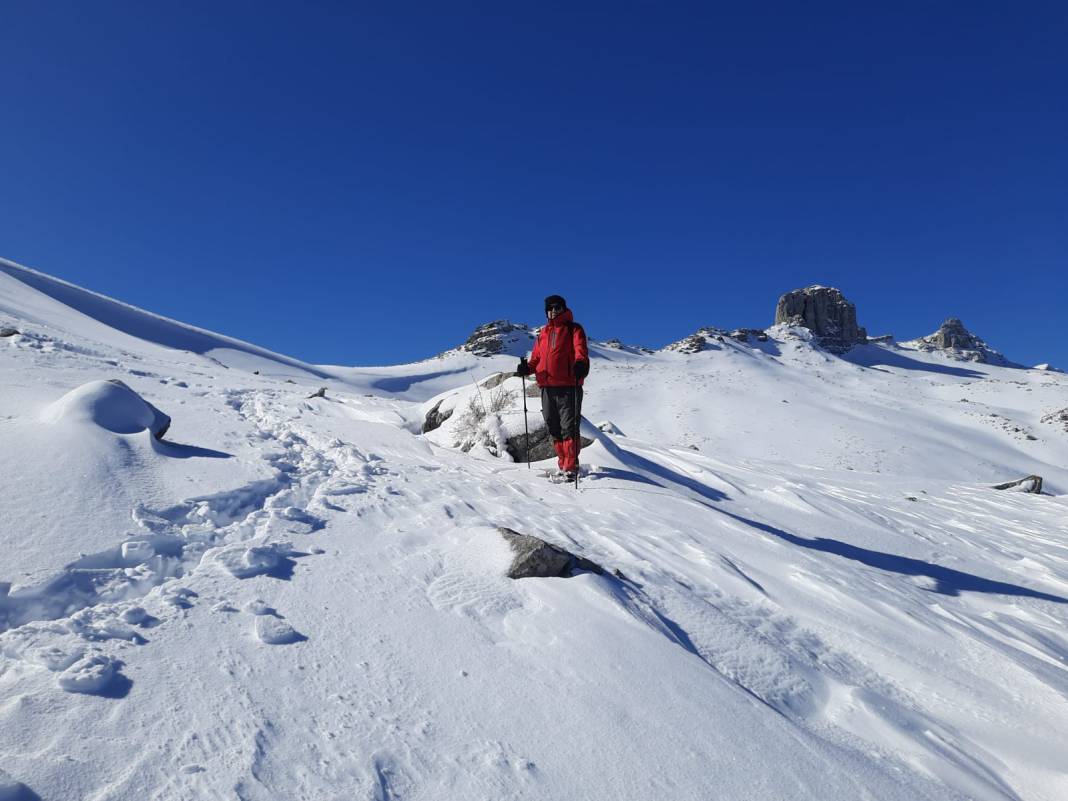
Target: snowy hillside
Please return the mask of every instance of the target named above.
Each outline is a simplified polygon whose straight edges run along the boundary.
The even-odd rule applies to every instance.
[[[953,359],[917,344],[861,343],[838,357],[818,347],[806,329],[782,324],[743,341],[708,330],[684,352],[596,343],[584,407],[587,475],[575,486],[555,484],[507,455],[523,424],[520,380],[506,377],[533,331],[497,322],[460,348],[428,341],[426,362],[378,368],[315,366],[142,311],[0,260],[0,723],[0,801],[15,799],[746,799],[1064,799],[1068,784],[1068,374]],[[498,527],[540,537],[604,568],[563,578],[507,578],[513,554]],[[994,490],[994,483],[1042,475],[1046,494]],[[531,424],[538,429],[537,398],[529,398]]]

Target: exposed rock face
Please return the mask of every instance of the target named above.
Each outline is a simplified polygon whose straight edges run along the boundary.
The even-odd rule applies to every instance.
[[[511,547],[515,555],[507,574],[512,579],[535,577],[567,577],[580,570],[603,574],[604,570],[594,562],[575,555],[561,548],[536,537],[521,534],[509,528],[499,527],[498,531]]]
[[[506,346],[510,345],[518,346],[519,350],[528,349],[533,340],[533,331],[528,326],[520,324],[514,324],[506,320],[499,320],[480,325],[459,349],[481,357],[487,357],[515,349]]]
[[[981,339],[967,330],[960,319],[951,317],[945,320],[936,332],[928,336],[919,338],[911,343],[920,349],[928,351],[942,351],[947,355],[960,360],[997,365],[1007,365],[1011,364],[1001,353],[991,348]]]
[[[451,408],[443,412],[440,409],[444,399],[442,399],[428,412],[425,418],[421,429],[424,434],[440,427],[445,420],[452,416],[454,410]]]
[[[5,338],[13,336],[19,333],[17,329],[8,326],[0,327],[0,338]]]
[[[760,329],[744,328],[741,328],[730,331],[729,336],[737,341],[745,343],[749,342],[751,338],[761,342],[767,341],[768,337],[766,332]]]
[[[838,289],[819,286],[811,286],[806,288],[791,291],[781,296],[776,307],[775,324],[787,324],[804,326],[813,332],[824,349],[836,353],[843,353],[855,345],[866,343],[867,337],[865,329],[857,324],[855,305],[846,300]]]
[[[541,421],[539,413],[536,427],[531,428],[529,436],[529,458],[531,462],[535,462],[557,457],[548,430]],[[515,462],[520,463],[527,461],[527,438],[525,434],[519,434],[506,439],[506,450]],[[593,440],[585,437],[581,437],[582,449],[593,444]]]
[[[684,354],[693,354],[709,349],[717,349],[718,346],[712,344],[713,341],[723,342],[726,334],[725,330],[712,327],[703,327],[693,334],[683,339],[665,346],[662,350],[678,352]]]

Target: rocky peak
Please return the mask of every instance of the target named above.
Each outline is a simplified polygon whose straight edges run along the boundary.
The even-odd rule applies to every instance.
[[[506,320],[497,320],[480,325],[458,349],[483,357],[487,357],[499,354],[524,354],[533,344],[534,332],[528,325],[516,324]]]
[[[816,285],[788,292],[781,296],[776,307],[775,324],[799,325],[811,330],[822,347],[832,352],[843,353],[855,345],[865,343],[867,339],[866,330],[858,325],[855,305],[847,300],[838,289]]]
[[[927,351],[940,351],[953,358],[968,361],[998,365],[1010,364],[1001,353],[991,348],[980,338],[969,331],[959,318],[952,317],[946,319],[936,332],[911,342],[915,347]]]

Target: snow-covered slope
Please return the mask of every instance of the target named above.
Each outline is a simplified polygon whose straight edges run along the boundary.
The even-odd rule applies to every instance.
[[[716,341],[691,354],[596,346],[584,413],[617,433],[586,426],[588,474],[577,491],[485,450],[461,451],[446,433],[418,434],[427,408],[443,398],[460,409],[477,381],[513,366],[515,354],[481,357],[458,349],[415,365],[375,368],[318,367],[160,318],[6,263],[0,265],[0,327],[16,328],[0,345],[0,733],[0,799],[288,798],[1059,799],[1068,795],[1068,471],[1068,375],[960,362],[893,344],[861,346],[838,358],[813,347],[801,329],[771,328],[767,342]],[[544,538],[605,566],[606,574],[513,581],[503,576],[511,556],[497,526]],[[1044,476],[1047,496],[995,491],[989,485],[1032,473]],[[514,405],[493,411],[510,433],[521,416]],[[148,408],[172,418],[164,441]],[[131,395],[94,382],[124,381]]]

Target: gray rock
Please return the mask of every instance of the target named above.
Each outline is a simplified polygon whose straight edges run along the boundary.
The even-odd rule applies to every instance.
[[[762,329],[744,328],[740,328],[729,331],[729,336],[739,342],[748,343],[751,338],[761,342],[767,341],[768,337],[766,332]]]
[[[481,357],[487,357],[506,352],[528,350],[533,343],[534,335],[531,327],[521,324],[515,324],[505,320],[497,320],[479,326],[460,347],[460,351],[465,351]]]
[[[521,534],[509,528],[499,526],[498,531],[511,547],[514,554],[513,560],[507,574],[509,578],[517,579],[535,577],[568,577],[577,571],[587,571],[603,575],[604,569],[595,563],[536,537]]]
[[[822,348],[835,353],[843,353],[857,344],[864,344],[867,340],[866,330],[858,325],[855,305],[845,299],[838,289],[820,286],[812,286],[787,292],[779,298],[775,314],[775,324],[799,325],[812,330]]]
[[[0,328],[0,338],[5,338],[10,337],[16,335],[20,333],[16,328],[5,326]]]
[[[1032,475],[1021,479],[1000,484],[994,486],[993,489],[1000,490],[1011,490],[1021,492],[1037,494],[1042,494],[1043,481],[1042,476]]]
[[[311,395],[307,396],[306,400],[307,399],[321,398],[325,398],[327,389],[326,387],[320,387],[316,392]]]
[[[422,433],[426,433],[434,430],[438,428],[448,419],[452,416],[454,409],[450,409],[444,412],[439,409],[444,399],[436,404],[427,414],[422,425]]]
[[[960,319],[951,317],[946,319],[937,331],[927,336],[914,340],[911,344],[920,349],[930,352],[939,351],[952,358],[972,362],[1004,366],[1015,366],[999,352],[989,347],[982,339],[968,331]]]
[[[529,434],[529,461],[534,462],[557,457],[551,437],[541,421],[540,411],[537,411],[537,425],[531,427]],[[527,435],[522,433],[506,439],[506,450],[515,462],[520,463],[527,461]],[[586,437],[581,437],[582,449],[593,444],[593,440]],[[530,422],[534,422],[533,416]]]
[[[514,372],[500,372],[492,375],[480,382],[478,385],[485,389],[492,389],[497,387],[510,378],[514,377]]]
[[[714,350],[720,349],[718,345],[713,344],[710,340],[723,341],[723,336],[727,333],[722,329],[711,327],[703,327],[693,334],[683,339],[665,346],[663,350],[676,352],[684,354],[693,354],[710,349]]]

